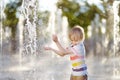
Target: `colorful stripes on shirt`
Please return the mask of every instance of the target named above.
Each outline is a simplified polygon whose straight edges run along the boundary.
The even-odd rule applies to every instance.
[[[74,55],[75,56],[70,56],[70,60],[75,60],[79,58],[82,59],[84,59],[84,56]]]
[[[73,62],[72,65],[73,67],[82,66],[80,65],[85,64],[85,62],[81,61],[79,62]]]
[[[82,71],[87,70],[87,67],[81,67],[83,68],[75,69],[72,68],[74,72],[75,71]]]

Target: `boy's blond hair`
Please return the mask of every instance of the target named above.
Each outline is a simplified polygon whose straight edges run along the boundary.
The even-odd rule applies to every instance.
[[[68,35],[70,40],[71,40],[71,36],[74,36],[74,40],[81,41],[83,41],[85,37],[84,34],[84,29],[80,26],[77,25],[75,26],[70,30],[69,35]]]

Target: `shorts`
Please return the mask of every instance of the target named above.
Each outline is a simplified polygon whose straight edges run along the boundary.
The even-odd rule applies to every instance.
[[[81,67],[83,68],[75,69],[72,68],[72,75],[75,76],[83,76],[88,74],[87,71],[87,67]]]

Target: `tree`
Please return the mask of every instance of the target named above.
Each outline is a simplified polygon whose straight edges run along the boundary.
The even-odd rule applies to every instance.
[[[80,5],[77,1],[76,3],[76,0],[61,0],[57,3],[57,7],[60,9],[62,9],[62,15],[67,17],[68,19],[69,26],[72,27],[75,25],[79,25],[83,27],[86,33],[87,33],[87,29],[88,25],[90,25],[92,20],[95,18],[95,14],[100,14],[98,15],[102,18],[105,18],[105,16],[101,10],[95,5],[93,4],[94,5],[89,5],[86,0],[84,3],[85,3],[85,6]],[[84,11],[81,10],[84,8]]]
[[[16,15],[17,9],[19,7],[22,5],[22,0],[17,1],[19,0],[12,2],[11,2],[7,4],[4,10],[4,12],[6,16],[6,17],[3,21],[3,28],[5,29],[7,27],[11,28],[11,34],[12,32],[11,36],[12,44],[12,49],[15,50],[16,44],[15,45],[16,39],[15,38],[17,29],[17,25],[19,20]]]

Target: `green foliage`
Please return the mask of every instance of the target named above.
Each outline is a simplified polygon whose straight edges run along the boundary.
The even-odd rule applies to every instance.
[[[62,9],[62,15],[67,17],[68,19],[69,26],[72,27],[75,25],[79,25],[83,27],[85,30],[85,32],[87,32],[87,28],[89,24],[90,25],[92,20],[95,18],[95,14],[99,14],[100,18],[105,18],[104,14],[103,13],[97,6],[93,4],[94,5],[90,5],[86,2],[85,1],[85,6],[81,6],[79,3],[74,0],[61,0],[57,3],[57,7],[60,9]],[[84,7],[88,8],[85,10],[83,11],[85,12],[80,11],[82,10],[80,9]]]
[[[37,26],[39,27],[36,27],[37,36],[40,37],[41,35],[41,30],[43,30],[43,27],[47,27],[48,25],[49,18],[50,14],[48,11],[40,12],[41,11],[37,12],[37,16],[36,25]]]
[[[50,13],[47,11],[43,11],[45,12],[37,12],[37,24],[41,26],[47,26],[48,21],[49,19]]]
[[[12,32],[12,37],[14,38],[15,37],[16,27],[18,23],[19,20],[16,16],[17,9],[20,5],[21,7],[22,1],[23,0],[18,0],[7,4],[4,10],[4,12],[6,16],[6,17],[3,21],[3,25],[4,29],[6,26],[11,28]]]
[[[16,17],[16,10],[13,4],[7,4],[5,9],[4,12],[6,16],[6,18],[3,22],[3,25],[6,26],[12,27],[13,26],[17,25],[18,19]]]

